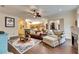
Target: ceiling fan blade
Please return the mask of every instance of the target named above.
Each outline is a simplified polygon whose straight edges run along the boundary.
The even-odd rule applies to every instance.
[[[30,10],[26,10],[26,12],[33,14],[34,12]]]

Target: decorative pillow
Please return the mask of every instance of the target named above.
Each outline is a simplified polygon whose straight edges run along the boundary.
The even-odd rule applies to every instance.
[[[48,35],[54,35],[53,31],[51,30],[49,30],[48,33]]]
[[[31,35],[32,34],[35,34],[35,31],[34,30],[30,30]]]
[[[35,34],[39,35],[42,33],[38,32]]]

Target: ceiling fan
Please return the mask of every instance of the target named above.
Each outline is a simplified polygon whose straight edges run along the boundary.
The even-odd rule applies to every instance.
[[[40,9],[34,8],[30,8],[26,11],[29,13],[35,17],[35,18],[38,17],[42,17],[42,13],[41,15],[42,11]]]

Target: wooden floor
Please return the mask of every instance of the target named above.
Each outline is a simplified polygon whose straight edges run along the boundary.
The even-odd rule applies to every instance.
[[[63,44],[54,48],[52,48],[52,47],[48,45],[43,42],[40,43],[35,46],[26,52],[24,53],[27,54],[77,54],[77,51],[72,47],[71,42],[70,40],[65,40],[67,41]],[[15,51],[10,45],[9,48],[10,49],[16,53],[18,51]]]
[[[72,41],[68,40],[63,44],[61,45],[54,48],[53,48],[46,44],[42,42],[39,44],[35,46],[24,54],[77,54],[77,51],[72,47],[71,42]]]

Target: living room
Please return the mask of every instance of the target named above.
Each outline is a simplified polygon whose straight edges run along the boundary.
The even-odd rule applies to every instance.
[[[78,21],[79,23],[78,19],[78,15],[79,9],[78,11],[78,6],[75,5],[71,6],[67,5],[69,6],[64,5],[60,6],[62,5],[48,5],[50,6],[44,5],[34,5],[36,6],[30,5],[19,6],[17,5],[13,6],[1,5],[0,8],[0,29],[1,33],[5,32],[4,36],[3,34],[0,34],[0,39],[3,37],[2,41],[1,39],[2,44],[1,43],[2,47],[0,50],[1,55],[2,53],[4,54],[8,53],[17,54],[51,54],[49,53],[54,54],[77,54],[78,52],[78,45],[77,40],[78,42],[78,37],[77,38],[75,41],[73,41],[72,36],[74,37],[76,35],[73,35],[76,31],[77,35],[77,36],[79,35],[78,32],[78,28],[79,26]],[[74,44],[76,45],[72,44],[72,41],[77,43]],[[4,47],[5,45],[5,49]],[[11,11],[8,11],[9,10]]]

